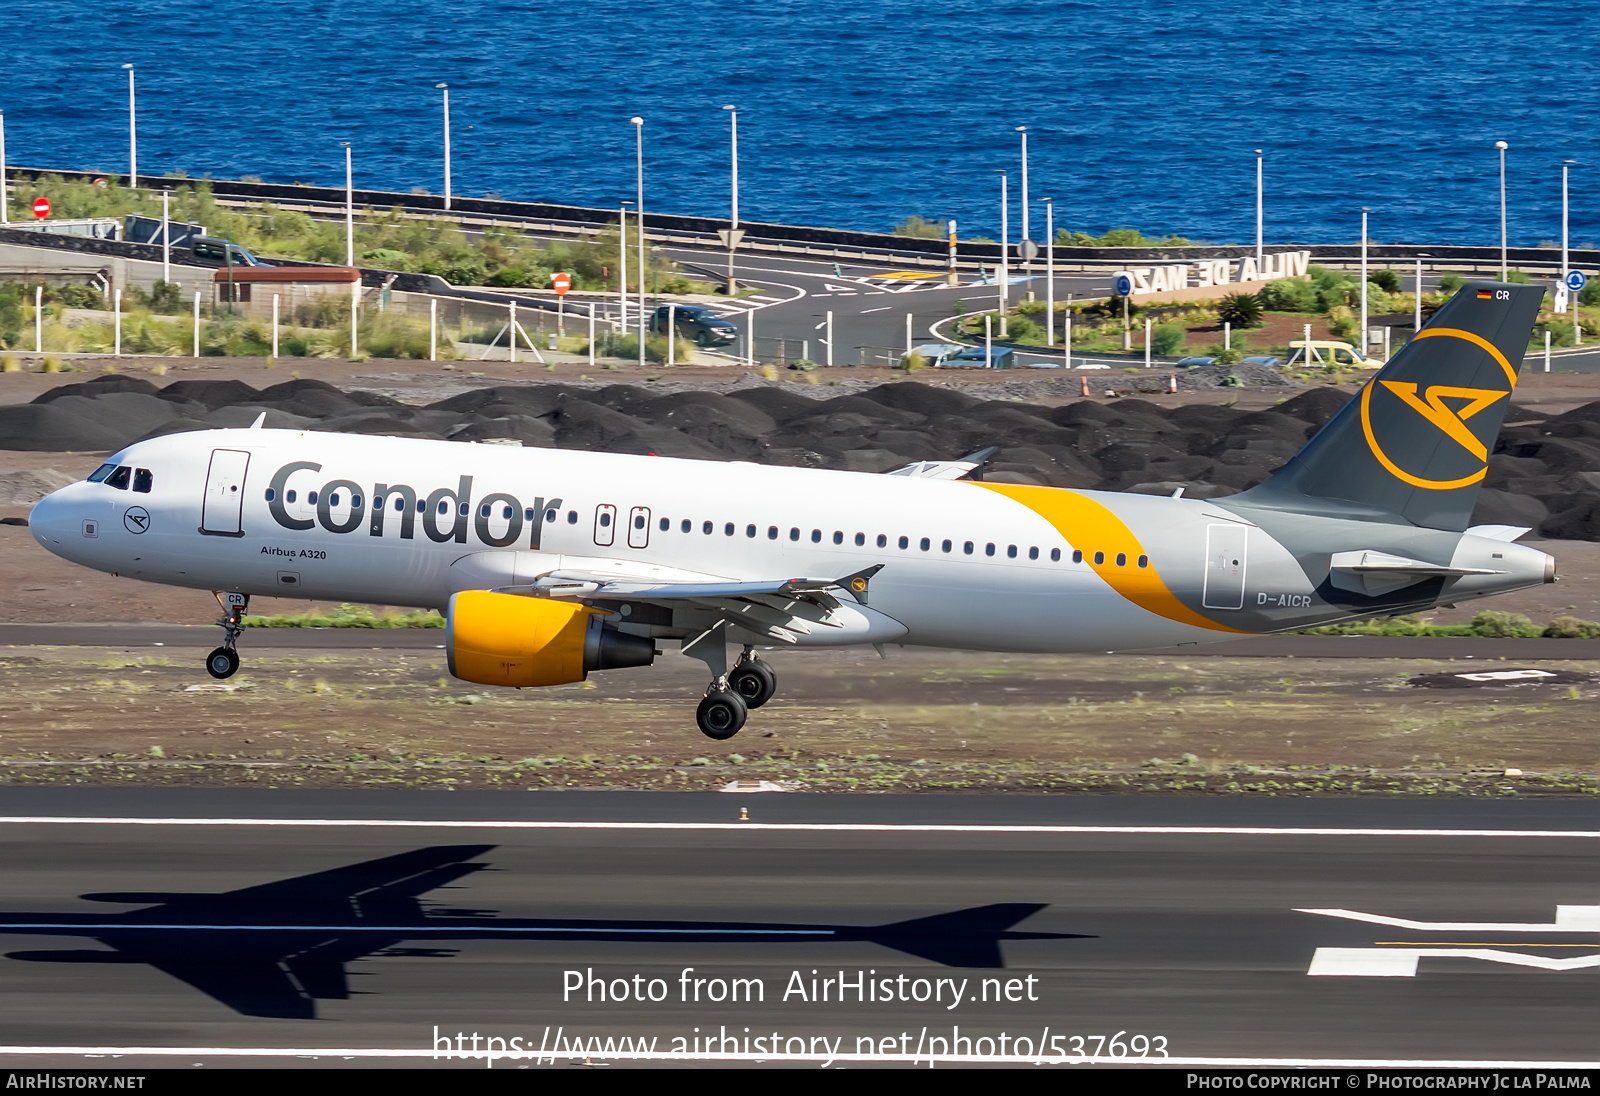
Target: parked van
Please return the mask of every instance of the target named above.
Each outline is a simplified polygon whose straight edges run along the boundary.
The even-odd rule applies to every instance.
[[[1384,363],[1383,359],[1366,355],[1347,342],[1311,340],[1308,344],[1305,340],[1295,340],[1288,343],[1291,353],[1287,367],[1327,366],[1331,365],[1369,369],[1380,369]],[[1306,353],[1309,345],[1309,359]]]
[[[207,265],[213,264],[223,266],[228,265],[230,249],[232,256],[232,264],[238,266],[268,266],[272,264],[263,263],[242,247],[223,239],[204,236],[196,236],[189,242],[192,252],[196,260]]]

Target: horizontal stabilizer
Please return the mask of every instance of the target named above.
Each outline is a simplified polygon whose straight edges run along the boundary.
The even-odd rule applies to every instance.
[[[1375,596],[1434,577],[1454,577],[1503,574],[1508,572],[1493,569],[1467,568],[1434,564],[1374,550],[1357,550],[1334,553],[1330,558],[1331,583],[1335,588]]]
[[[1514,542],[1524,535],[1532,531],[1531,527],[1522,527],[1503,525],[1483,525],[1470,527],[1465,531],[1465,535],[1482,537],[1488,539],[1510,543]]]

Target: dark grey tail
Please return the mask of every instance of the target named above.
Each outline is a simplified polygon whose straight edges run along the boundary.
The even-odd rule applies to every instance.
[[[1422,527],[1459,531],[1466,528],[1509,402],[1544,292],[1540,286],[1477,281],[1464,286],[1305,447],[1267,481],[1229,500],[1243,505],[1380,520],[1401,520]]]

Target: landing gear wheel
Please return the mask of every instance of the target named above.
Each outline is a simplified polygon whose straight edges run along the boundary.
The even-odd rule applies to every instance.
[[[719,690],[708,693],[697,708],[697,723],[702,732],[711,739],[720,741],[732,738],[743,727],[747,717],[747,706],[738,694],[730,690]]]
[[[759,708],[769,701],[775,693],[777,685],[776,674],[766,662],[751,659],[740,663],[729,675],[729,687],[739,695],[748,709],[753,710]]]
[[[211,677],[218,679],[225,679],[235,675],[240,665],[240,659],[236,651],[228,647],[217,647],[206,658],[206,668]]]

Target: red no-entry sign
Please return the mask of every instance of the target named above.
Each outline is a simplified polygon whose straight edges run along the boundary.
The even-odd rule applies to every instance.
[[[559,296],[563,296],[567,294],[571,287],[571,279],[569,274],[562,272],[558,272],[552,275],[552,284],[555,291]]]
[[[35,199],[32,205],[32,210],[36,218],[43,219],[49,216],[51,209],[50,203],[47,198],[40,197]]]

